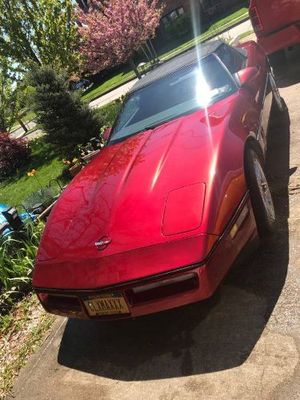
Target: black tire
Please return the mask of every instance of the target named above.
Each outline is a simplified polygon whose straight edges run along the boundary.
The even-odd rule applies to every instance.
[[[268,238],[273,233],[276,220],[275,210],[270,189],[267,181],[263,163],[261,159],[253,148],[248,148],[245,155],[245,160],[246,176],[252,205],[259,235],[261,239]]]

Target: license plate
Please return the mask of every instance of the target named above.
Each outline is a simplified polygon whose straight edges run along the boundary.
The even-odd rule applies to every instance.
[[[119,294],[104,294],[96,297],[92,297],[85,300],[84,301],[86,307],[90,316],[102,316],[109,315],[124,314],[128,314],[129,310],[126,302],[123,296]]]

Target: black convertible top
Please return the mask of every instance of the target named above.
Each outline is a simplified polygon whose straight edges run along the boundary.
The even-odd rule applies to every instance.
[[[198,57],[203,58],[210,54],[215,52],[224,42],[220,40],[215,40],[213,41],[205,42],[185,52],[158,66],[143,77],[132,87],[129,93],[131,93],[151,84],[152,83],[185,67],[197,63]]]

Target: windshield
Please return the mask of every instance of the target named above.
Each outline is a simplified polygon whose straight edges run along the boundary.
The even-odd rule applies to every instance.
[[[236,86],[231,76],[219,61],[217,57],[210,55],[201,61],[201,68],[196,64],[185,67],[165,77],[154,82],[150,85],[140,89],[134,92],[128,96],[117,119],[111,135],[111,142],[122,139],[126,137],[145,130],[153,128],[165,122],[208,106],[221,99],[231,94],[236,90]]]

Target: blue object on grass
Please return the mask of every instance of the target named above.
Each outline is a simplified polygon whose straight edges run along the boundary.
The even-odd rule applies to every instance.
[[[7,221],[3,214],[2,213],[3,211],[7,211],[10,207],[10,206],[3,204],[0,203],[0,226],[7,223]],[[19,216],[24,223],[28,222],[29,220],[32,221],[36,219],[36,215],[30,214],[26,212],[19,214]],[[7,225],[7,226],[1,233],[0,231],[0,236],[5,237],[11,234],[13,231],[9,225]]]

